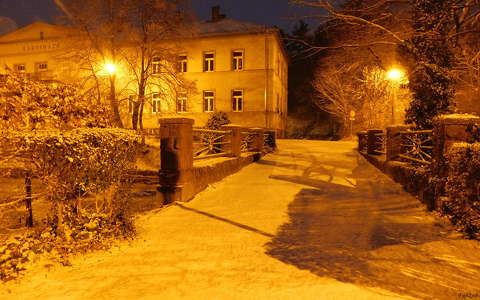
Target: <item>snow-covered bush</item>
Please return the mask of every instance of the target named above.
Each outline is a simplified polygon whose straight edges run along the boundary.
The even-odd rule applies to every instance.
[[[221,111],[215,113],[210,117],[205,126],[207,128],[213,130],[218,130],[220,129],[222,125],[226,125],[231,123],[226,113]]]
[[[445,214],[450,217],[451,221],[455,224],[471,238],[480,238],[480,143],[468,144],[470,143],[456,143],[448,150],[447,157],[449,171],[445,189],[448,200],[442,202],[441,210]]]
[[[2,137],[3,144],[9,144],[20,150],[17,155],[30,162],[32,171],[46,186],[47,198],[51,200],[58,209],[57,215],[60,226],[65,209],[72,209],[77,212],[82,207],[80,199],[87,194],[95,194],[107,192],[111,194],[105,203],[97,203],[97,209],[102,206],[104,210],[96,212],[107,212],[111,215],[115,214],[113,201],[116,200],[118,189],[127,171],[133,167],[135,155],[141,138],[132,130],[112,129],[84,128],[64,132],[56,131],[12,131]],[[104,201],[100,199],[96,202]]]
[[[31,129],[38,128],[43,129],[47,128],[68,129],[83,127],[104,127],[107,125],[108,113],[105,105],[99,103],[87,94],[82,93],[78,87],[71,85],[58,82],[48,82],[29,79],[26,74],[12,73],[8,75],[0,77],[0,129]]]
[[[133,224],[126,211],[128,195],[126,184],[127,172],[133,168],[136,152],[140,144],[140,138],[133,130],[93,128],[84,128],[64,132],[56,131],[4,131],[5,135],[0,138],[0,149],[8,149],[7,145],[11,145],[10,149],[18,149],[11,153],[31,164],[30,169],[33,175],[39,178],[46,186],[45,198],[52,202],[53,211],[43,226],[25,236],[13,239],[4,247],[0,248],[0,280],[10,279],[23,269],[22,265],[28,262],[37,254],[55,249],[62,263],[69,254],[81,250],[101,248],[114,237],[130,237],[134,231]]]

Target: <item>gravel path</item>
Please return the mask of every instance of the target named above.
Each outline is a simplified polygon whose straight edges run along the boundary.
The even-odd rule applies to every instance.
[[[0,299],[256,299],[462,299],[465,294],[480,294],[480,243],[464,239],[443,221],[426,212],[420,203],[356,154],[350,142],[281,141],[277,152],[212,186],[187,203],[180,203],[141,215],[138,219],[139,236],[135,241],[121,244],[107,252],[97,252],[74,259],[71,268],[41,264],[19,282],[12,282],[0,287]]]

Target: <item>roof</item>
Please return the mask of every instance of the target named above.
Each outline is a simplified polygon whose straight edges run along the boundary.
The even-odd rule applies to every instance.
[[[224,18],[215,22],[209,21],[204,21],[199,23],[198,28],[199,29],[198,33],[201,35],[217,34],[228,33],[253,33],[251,32],[259,33],[267,31],[268,27],[264,25],[261,25],[229,18]]]

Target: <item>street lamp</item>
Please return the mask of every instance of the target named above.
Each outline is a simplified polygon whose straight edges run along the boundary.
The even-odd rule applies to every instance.
[[[104,68],[105,71],[110,75],[114,75],[116,71],[116,65],[112,63],[108,62],[109,63],[105,63]]]
[[[397,68],[393,68],[388,71],[387,72],[387,79],[391,82],[391,86],[393,91],[393,94],[391,104],[391,123],[394,124],[396,123],[395,114],[395,107],[397,100],[398,96],[397,94],[399,86],[401,82],[404,77],[404,72],[401,70]]]

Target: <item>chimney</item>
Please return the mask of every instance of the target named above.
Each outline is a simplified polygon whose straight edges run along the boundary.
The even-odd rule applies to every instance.
[[[212,13],[211,22],[217,22],[225,18],[226,16],[224,14],[220,14],[220,6],[218,5],[212,7]]]

